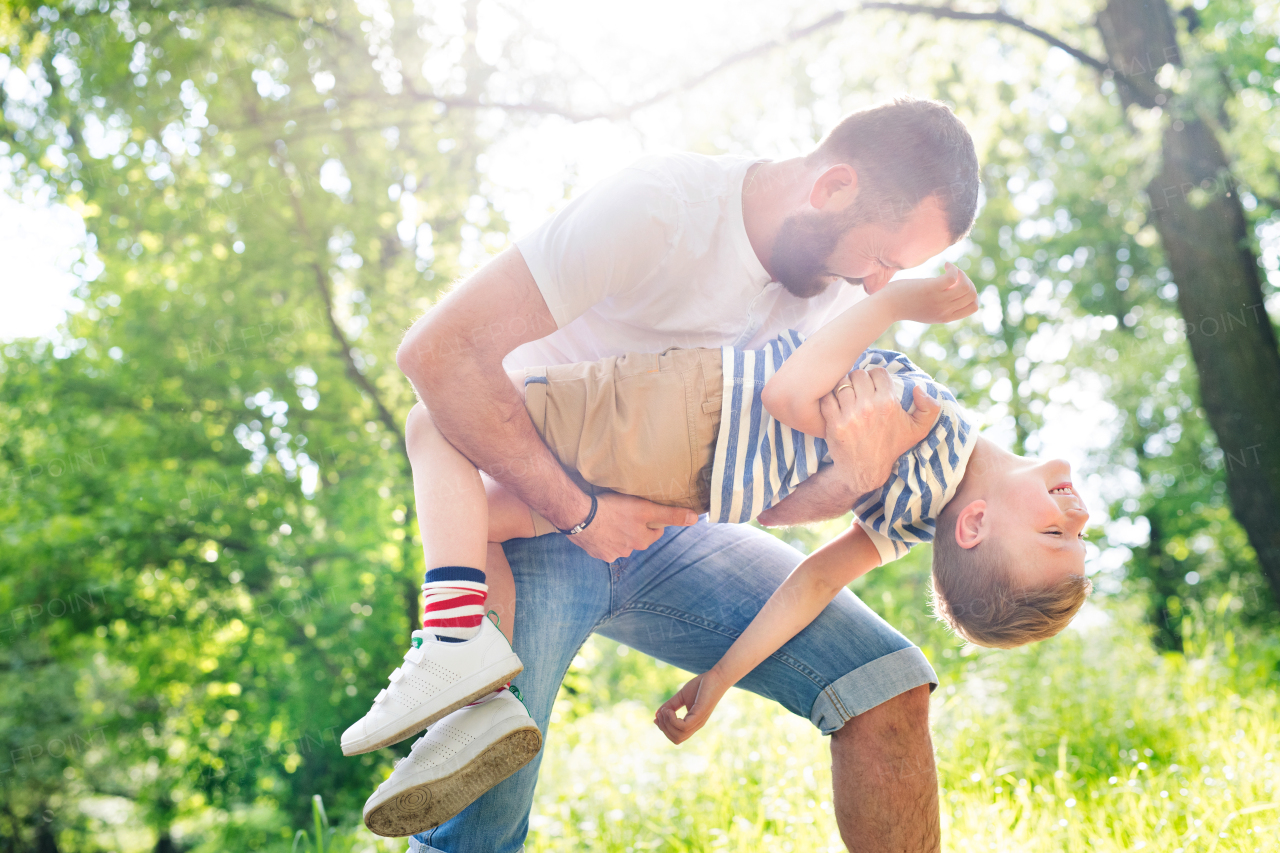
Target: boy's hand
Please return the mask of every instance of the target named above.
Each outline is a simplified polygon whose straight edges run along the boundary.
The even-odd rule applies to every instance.
[[[671,742],[678,745],[702,728],[727,689],[712,670],[691,679],[670,699],[658,709],[654,721]],[[683,718],[678,717],[677,713],[682,707],[688,710]]]
[[[884,296],[892,301],[894,314],[900,319],[932,324],[950,322],[970,315],[977,310],[978,300],[975,286],[963,272],[948,262],[942,275],[928,279],[907,279],[891,281],[884,289]]]

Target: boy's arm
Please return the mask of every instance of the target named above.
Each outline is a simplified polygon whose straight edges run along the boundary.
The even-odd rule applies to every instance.
[[[728,689],[814,620],[843,587],[879,564],[880,558],[876,548],[862,528],[857,524],[806,558],[773,594],[747,628],[712,669],[686,683],[677,694],[658,709],[654,721],[673,743],[681,743],[704,725],[719,700]],[[677,711],[682,707],[688,709],[684,718],[678,718]]]
[[[848,373],[859,356],[869,347],[896,321],[906,319],[929,323],[948,322],[973,314],[977,307],[977,291],[966,275],[949,262],[944,275],[931,279],[892,281],[881,290],[843,312],[810,336],[767,382],[762,394],[762,403],[772,416],[785,425],[816,437],[825,438],[825,427],[819,403]]]

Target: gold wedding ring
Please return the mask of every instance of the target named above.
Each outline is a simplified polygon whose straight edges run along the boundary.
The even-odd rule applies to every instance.
[[[845,384],[837,386],[832,394],[838,394],[838,392],[844,388],[852,388],[852,385],[849,383],[845,383]]]

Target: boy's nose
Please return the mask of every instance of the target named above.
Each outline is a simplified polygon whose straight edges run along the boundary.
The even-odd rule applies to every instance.
[[[1087,524],[1089,517],[1089,513],[1081,500],[1080,507],[1069,511],[1072,521],[1073,533],[1078,536],[1083,530]]]

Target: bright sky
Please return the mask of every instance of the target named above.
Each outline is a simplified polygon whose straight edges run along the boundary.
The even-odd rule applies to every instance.
[[[49,206],[37,203],[23,204],[0,191],[0,253],[4,269],[0,277],[0,341],[32,336],[44,337],[52,334],[67,312],[80,304],[69,294],[80,282],[70,271],[70,264],[78,257],[85,238],[84,224],[80,217],[64,205]]]

